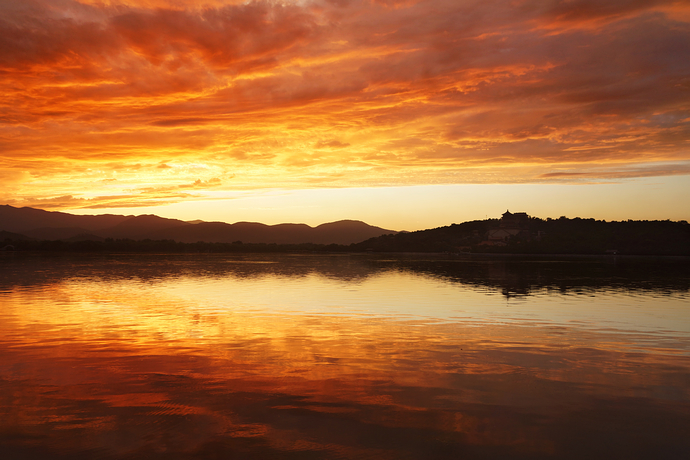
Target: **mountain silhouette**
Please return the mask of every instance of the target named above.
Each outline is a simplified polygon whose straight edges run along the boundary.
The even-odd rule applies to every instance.
[[[17,233],[36,240],[61,240],[65,241],[98,240],[107,238],[140,240],[144,239],[161,240],[171,240],[187,243],[195,243],[200,241],[212,243],[230,243],[240,241],[244,243],[265,243],[288,244],[314,243],[319,244],[347,244],[356,243],[379,236],[397,232],[369,225],[360,221],[346,220],[324,224],[314,227],[304,224],[285,224],[271,225],[249,222],[229,223],[196,221],[186,222],[181,220],[164,218],[153,215],[126,216],[109,214],[105,215],[81,216],[60,212],[53,212],[32,208],[18,208],[3,204],[0,208],[0,231]]]
[[[163,218],[153,215],[140,215],[128,219],[112,227],[95,232],[100,236],[118,239],[126,238],[133,239],[139,239],[150,238],[152,233],[173,227],[181,227],[193,225],[180,220]]]
[[[33,208],[26,207],[18,208],[8,205],[0,205],[0,230],[21,233],[41,228],[68,228],[72,227],[92,231],[110,228],[135,216],[112,215],[110,214],[92,216],[92,215],[83,216],[70,214],[61,212],[54,212]]]
[[[372,226],[360,221],[344,220],[312,227],[304,224],[286,224],[270,225],[248,222],[240,222],[233,224],[217,222],[207,222],[169,228],[153,234],[152,239],[170,239],[181,242],[192,243],[199,241],[229,243],[240,241],[244,243],[265,243],[288,244],[314,243],[319,244],[348,244],[360,242],[374,237],[397,232]]]
[[[40,240],[64,240],[69,239],[77,235],[90,233],[92,231],[79,227],[41,227],[43,228],[32,229],[21,233],[33,239]]]
[[[22,234],[0,230],[0,241],[10,240],[11,241],[25,241],[32,240],[32,238]]]

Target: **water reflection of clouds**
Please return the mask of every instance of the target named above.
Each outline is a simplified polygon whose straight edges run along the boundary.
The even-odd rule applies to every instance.
[[[436,458],[455,458],[470,451],[470,458],[557,455],[592,452],[575,438],[606,435],[597,441],[607,448],[646,436],[643,446],[661,444],[687,450],[687,437],[678,432],[687,422],[688,387],[681,384],[688,376],[690,361],[668,353],[632,353],[621,346],[629,337],[617,336],[618,346],[603,346],[610,337],[603,333],[494,324],[470,327],[350,317],[243,316],[236,321],[200,316],[198,327],[214,321],[223,323],[206,342],[173,335],[160,336],[158,327],[151,326],[146,341],[128,341],[125,322],[120,336],[104,331],[99,339],[77,329],[53,328],[43,332],[42,343],[6,323],[0,344],[2,388],[0,431],[18,430],[25,437],[4,442],[18,451],[45,448],[44,454],[73,454],[96,450],[115,457],[144,458],[157,451],[197,456],[208,450],[280,458],[292,452],[399,458],[437,452]],[[38,430],[41,436],[38,445],[25,435]]]
[[[65,458],[97,456],[114,459],[243,457],[252,458],[331,457],[424,458],[641,458],[653,452],[661,458],[690,450],[687,429],[690,425],[690,332],[683,276],[669,282],[679,290],[650,296],[657,291],[611,288],[622,280],[583,282],[583,269],[558,268],[574,289],[561,290],[537,268],[529,269],[517,282],[530,281],[529,295],[507,299],[500,289],[515,286],[515,265],[417,260],[379,262],[375,259],[299,257],[260,261],[163,257],[139,264],[136,257],[18,261],[11,274],[5,265],[0,308],[0,437],[4,450],[17,458]]]

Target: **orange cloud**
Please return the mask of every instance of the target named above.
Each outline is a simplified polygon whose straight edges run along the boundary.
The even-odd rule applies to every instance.
[[[581,176],[595,181],[611,175],[597,165],[612,165],[634,178],[650,174],[644,164],[677,164],[683,172],[690,161],[687,145],[690,135],[690,6],[678,1],[617,0],[612,2],[523,0],[494,2],[346,0],[254,1],[209,1],[201,3],[181,0],[118,1],[34,0],[0,7],[0,169],[14,184],[0,195],[4,202],[70,196],[86,199],[121,194],[136,188],[160,188],[227,177],[219,188],[343,186],[434,183],[559,181],[571,176],[556,173],[575,164],[593,166]],[[205,171],[165,166],[201,164]]]

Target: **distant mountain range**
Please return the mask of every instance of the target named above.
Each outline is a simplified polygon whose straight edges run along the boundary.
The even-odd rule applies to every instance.
[[[347,220],[323,224],[313,228],[305,224],[286,224],[270,225],[248,222],[229,223],[196,221],[188,222],[151,215],[128,216],[107,214],[83,216],[60,212],[52,212],[28,207],[18,208],[8,205],[0,205],[0,239],[3,235],[16,234],[11,239],[16,240],[21,236],[38,240],[59,240],[68,241],[116,239],[151,240],[172,240],[185,243],[194,243],[200,241],[214,243],[230,243],[238,241],[250,243],[300,244],[305,243],[346,245],[397,232],[369,225],[361,221]]]
[[[577,218],[540,219],[524,213],[504,213],[501,218],[467,222],[412,232],[396,232],[372,226],[360,221],[345,220],[312,227],[304,224],[288,224],[270,225],[246,222],[230,224],[220,222],[184,221],[149,215],[130,216],[116,215],[82,216],[30,208],[18,208],[0,204],[0,251],[48,251],[182,252],[277,252],[294,251],[432,253],[446,253],[464,257],[477,254],[569,254],[690,256],[690,224],[686,221],[608,221]]]

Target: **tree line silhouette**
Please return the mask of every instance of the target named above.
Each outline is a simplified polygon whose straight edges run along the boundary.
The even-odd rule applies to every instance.
[[[690,224],[686,221],[611,221],[577,218],[544,219],[528,217],[519,234],[509,236],[497,243],[488,240],[491,230],[499,227],[501,221],[497,219],[473,221],[425,230],[385,235],[349,245],[304,243],[300,244],[246,243],[239,241],[231,243],[211,243],[207,242],[185,243],[169,240],[150,240],[116,239],[72,241],[37,241],[5,233],[0,249],[7,251],[77,252],[166,253],[273,253],[306,252],[395,252],[507,254],[619,254],[642,255],[690,255]]]

